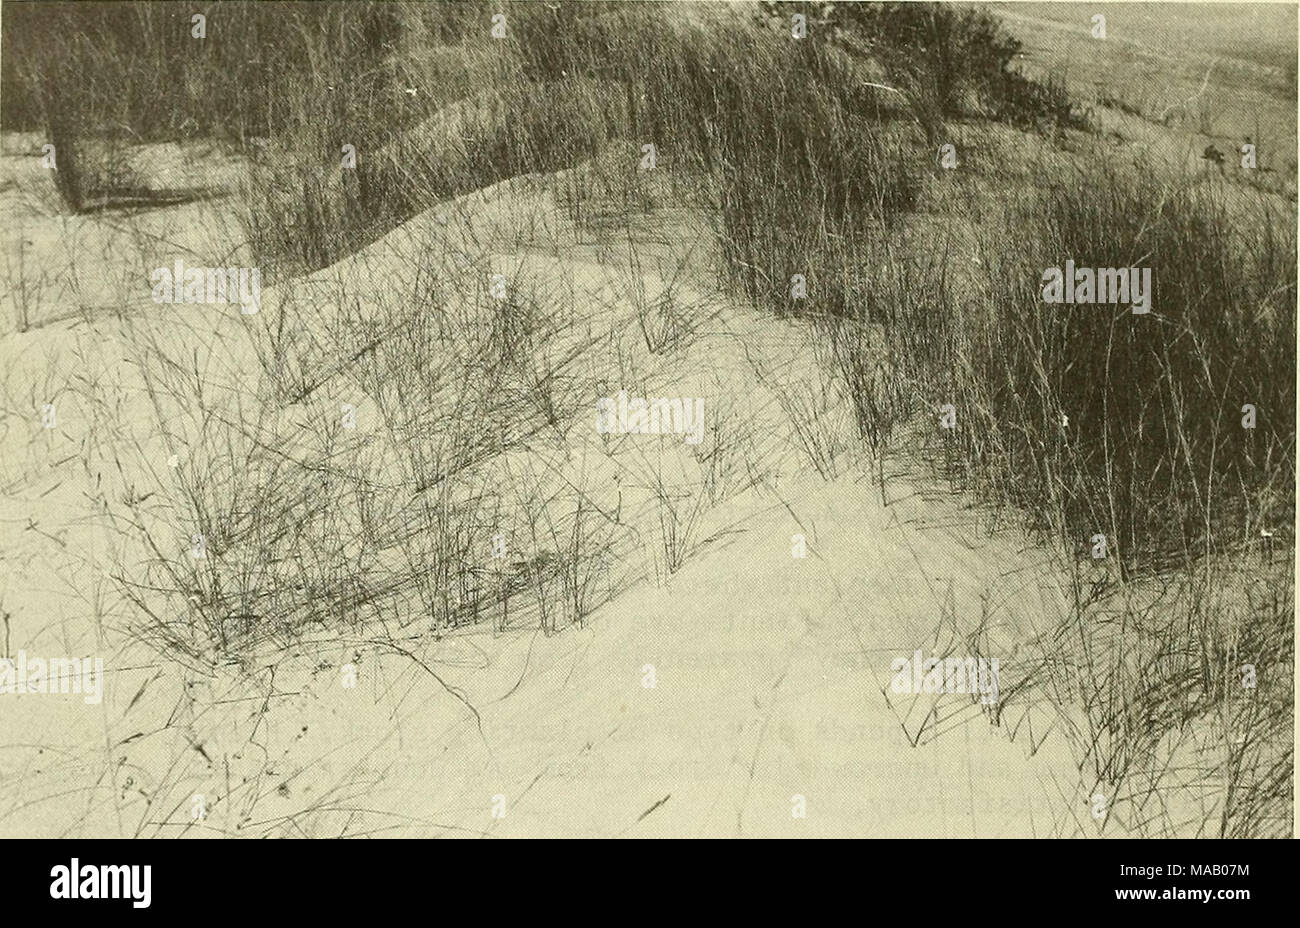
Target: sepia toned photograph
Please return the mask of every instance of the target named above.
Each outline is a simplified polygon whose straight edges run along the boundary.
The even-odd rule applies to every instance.
[[[517,838],[1280,839],[1294,835],[1298,5],[1294,3],[657,2],[557,0],[4,2],[0,24],[0,838]],[[35,894],[147,908],[160,877],[72,844]]]

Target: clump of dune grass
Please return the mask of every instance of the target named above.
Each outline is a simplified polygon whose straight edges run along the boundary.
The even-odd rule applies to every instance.
[[[963,279],[982,299],[946,302],[950,384],[959,427],[944,432],[947,470],[971,493],[1023,522],[1058,554],[1069,581],[1067,615],[1019,650],[1021,678],[999,712],[1044,696],[1056,711],[1054,726],[1076,750],[1084,795],[1103,794],[1128,832],[1153,835],[1260,836],[1285,834],[1291,826],[1285,783],[1293,764],[1292,715],[1294,580],[1291,566],[1272,557],[1276,538],[1292,544],[1295,454],[1294,381],[1275,372],[1295,369],[1295,227],[1264,200],[1230,206],[1217,186],[1165,179],[1149,165],[1090,168],[1027,195],[983,231],[978,272]],[[1150,267],[1154,281],[1149,314],[1134,314],[1126,304],[1047,304],[1042,300],[1043,272],[1069,258],[1081,267]],[[1254,428],[1246,428],[1245,405],[1256,408]]]
[[[1023,202],[1010,224],[985,243],[983,254],[988,301],[963,319],[959,353],[965,374],[956,384],[970,429],[958,433],[984,490],[1039,517],[1039,527],[1067,540],[1106,533],[1111,554],[1127,573],[1220,554],[1253,543],[1262,530],[1290,535],[1294,492],[1294,382],[1275,373],[1295,367],[1295,231],[1262,206],[1260,214],[1234,218],[1212,187],[1161,182],[1139,166],[1133,170],[1097,169],[1066,180]],[[1041,297],[1043,272],[1069,259],[1084,267],[1150,267],[1154,287],[1150,314],[1135,314],[1122,304],[1045,304]],[[1243,427],[1245,405],[1256,407],[1255,428]]]
[[[575,397],[589,395],[576,366],[590,346],[563,294],[541,289],[520,272],[502,276],[498,289],[484,269],[447,280],[408,272],[398,276],[437,304],[410,303],[399,295],[363,304],[348,300],[343,278],[305,281],[274,310],[296,328],[287,334],[269,319],[243,319],[261,356],[270,391],[243,403],[202,386],[202,358],[175,359],[165,343],[142,329],[133,340],[160,433],[180,454],[170,469],[152,468],[150,486],[128,501],[118,524],[143,543],[143,559],[120,564],[114,577],[141,614],[140,637],[189,660],[248,659],[265,648],[352,628],[383,636],[414,625],[441,634],[481,621],[507,628],[536,615],[547,633],[581,619],[610,593],[609,569],[621,526],[584,488],[562,483],[528,499],[521,516],[493,470],[510,453],[558,448],[577,410]],[[493,538],[509,537],[509,559],[495,559]]]

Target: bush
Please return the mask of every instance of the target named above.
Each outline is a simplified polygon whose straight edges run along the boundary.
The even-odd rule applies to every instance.
[[[810,41],[833,44],[881,64],[894,86],[912,95],[916,106],[932,107],[940,116],[986,115],[1020,126],[1032,126],[1045,119],[1060,127],[1082,127],[1082,122],[1060,84],[1037,82],[1012,69],[1023,45],[1005,31],[997,17],[985,10],[959,9],[939,3],[831,3],[765,2],[766,16],[777,17],[786,28],[791,14],[801,12],[808,16]]]

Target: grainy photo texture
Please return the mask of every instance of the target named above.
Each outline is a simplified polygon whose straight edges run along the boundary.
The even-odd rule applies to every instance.
[[[0,10],[0,837],[1290,837],[1293,832],[1296,399],[1297,8],[1294,4],[701,2],[4,2]]]

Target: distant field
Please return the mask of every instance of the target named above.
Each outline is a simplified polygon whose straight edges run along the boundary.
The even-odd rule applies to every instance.
[[[1092,41],[1087,31],[1093,14],[1102,13],[1107,17],[1107,41],[1115,44],[1135,46],[1163,58],[1207,59],[1215,56],[1295,73],[1297,7],[1287,4],[1237,4],[1019,2],[989,4],[1007,19],[1058,24],[1065,34],[1074,31],[1081,40]]]
[[[988,3],[1026,46],[1022,65],[1027,72],[1060,76],[1080,99],[1110,98],[1155,121],[1224,140],[1262,139],[1261,154],[1272,154],[1276,171],[1294,171],[1296,94],[1297,7],[1283,4],[1067,3]],[[1107,38],[1102,42],[1090,36],[1091,17],[1099,12],[1106,16]]]

